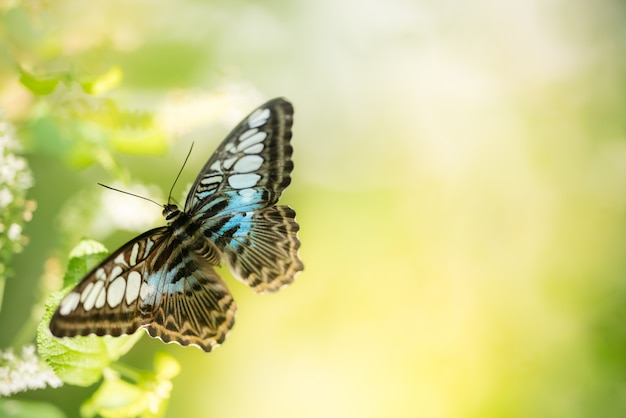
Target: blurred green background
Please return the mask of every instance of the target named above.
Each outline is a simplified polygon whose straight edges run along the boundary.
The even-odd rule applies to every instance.
[[[626,416],[626,115],[626,5],[620,1],[473,0],[464,2],[408,0],[230,1],[151,1],[0,0],[0,105],[23,147],[36,183],[28,195],[38,206],[24,232],[31,242],[11,262],[0,317],[0,347],[17,347],[32,340],[42,298],[59,285],[70,249],[84,236],[103,241],[111,250],[144,230],[164,223],[157,206],[99,188],[101,182],[163,201],[193,140],[196,146],[174,194],[178,201],[208,156],[241,117],[275,95],[287,97],[295,105],[293,182],[281,201],[297,209],[305,271],[292,286],[274,295],[257,295],[222,271],[240,307],[237,322],[225,345],[207,356],[198,349],[166,345],[145,336],[122,361],[150,369],[154,351],[166,350],[182,363],[166,413],[168,417],[615,417]],[[72,417],[95,388],[67,387],[22,393],[16,399],[50,401]]]

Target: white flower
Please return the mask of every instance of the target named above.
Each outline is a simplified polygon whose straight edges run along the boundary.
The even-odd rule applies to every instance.
[[[11,349],[5,351],[0,353],[0,396],[8,396],[23,391],[31,389],[39,389],[48,386],[55,388],[61,386],[63,383],[46,363],[36,355],[34,346],[29,345],[22,348],[21,356],[15,355]]]
[[[26,192],[33,184],[32,174],[25,159],[19,155],[20,145],[6,116],[0,108],[0,224],[4,228],[8,227],[7,234],[0,234],[0,277],[7,271],[7,264],[13,254],[20,252],[27,238],[22,235],[22,226],[24,222],[32,218],[33,202],[26,201]]]
[[[0,188],[0,208],[3,208],[9,205],[13,200],[13,196],[10,191],[6,188],[2,188],[1,190]]]
[[[16,241],[20,238],[22,230],[22,226],[15,223],[13,223],[9,228],[9,229],[7,234],[10,240]]]

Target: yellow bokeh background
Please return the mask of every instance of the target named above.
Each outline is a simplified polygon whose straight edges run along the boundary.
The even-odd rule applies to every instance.
[[[196,144],[182,180],[189,182],[233,124],[265,99],[285,95],[295,106],[293,181],[281,201],[297,210],[305,270],[292,286],[276,294],[259,296],[230,278],[226,279],[239,305],[237,323],[223,347],[208,355],[193,348],[167,346],[145,337],[125,359],[140,363],[148,352],[165,349],[182,363],[167,410],[167,417],[605,417],[626,415],[624,375],[626,371],[624,235],[626,231],[625,46],[626,8],[617,1],[602,2],[525,0],[449,2],[395,0],[281,1],[257,2],[193,1],[87,2],[64,0],[52,2],[23,2],[24,14],[14,15],[61,40],[49,56],[72,55],[82,71],[88,71],[100,52],[121,69],[123,80],[109,94],[140,109],[151,109],[169,136],[169,151],[158,157],[119,156],[131,178],[160,186],[164,197],[192,141]],[[19,277],[29,263],[43,264],[52,251],[35,244],[49,230],[34,221],[28,232],[32,243],[16,261],[17,276],[7,282],[7,292],[21,289],[13,280],[34,284],[39,277]],[[19,117],[32,101],[7,72],[0,102],[7,113]],[[75,191],[63,191],[64,202],[34,187],[42,219],[58,219]],[[91,168],[78,172],[81,190],[109,180],[101,169]],[[2,326],[29,312],[27,306],[6,300],[0,320]],[[30,160],[36,179],[54,175],[59,167],[36,155]],[[70,388],[41,395],[62,405],[79,404]],[[106,240],[112,250],[135,233]],[[36,67],[32,56],[14,51],[22,62]],[[128,198],[116,196],[117,208]],[[37,46],[46,51],[45,38]]]

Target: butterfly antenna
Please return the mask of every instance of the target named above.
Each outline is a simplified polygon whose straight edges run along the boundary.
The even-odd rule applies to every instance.
[[[101,183],[96,183],[99,185],[108,189],[132,196],[149,201],[156,204],[160,207],[164,206],[155,201],[145,197],[128,192],[111,187]]]
[[[194,143],[192,142],[188,153],[179,171],[171,188],[168,197],[168,204],[169,204],[171,200],[171,196],[174,188],[189,158],[193,148]]]

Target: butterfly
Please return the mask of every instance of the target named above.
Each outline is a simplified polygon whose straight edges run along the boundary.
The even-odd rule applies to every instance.
[[[291,180],[290,174],[293,168],[291,139],[292,135],[293,107],[286,99],[276,98],[257,108],[233,129],[208,160],[193,183],[182,211],[173,203],[163,204],[163,212],[167,225],[148,231],[133,239],[114,252],[85,276],[61,301],[50,322],[49,329],[56,337],[71,337],[91,334],[117,336],[133,333],[143,327],[151,337],[185,346],[192,345],[208,352],[223,342],[234,323],[237,306],[226,285],[214,269],[223,261],[235,276],[259,293],[276,291],[292,282],[303,266],[298,254],[300,244],[297,234],[299,229],[294,210],[287,206],[276,206],[277,201]]]

